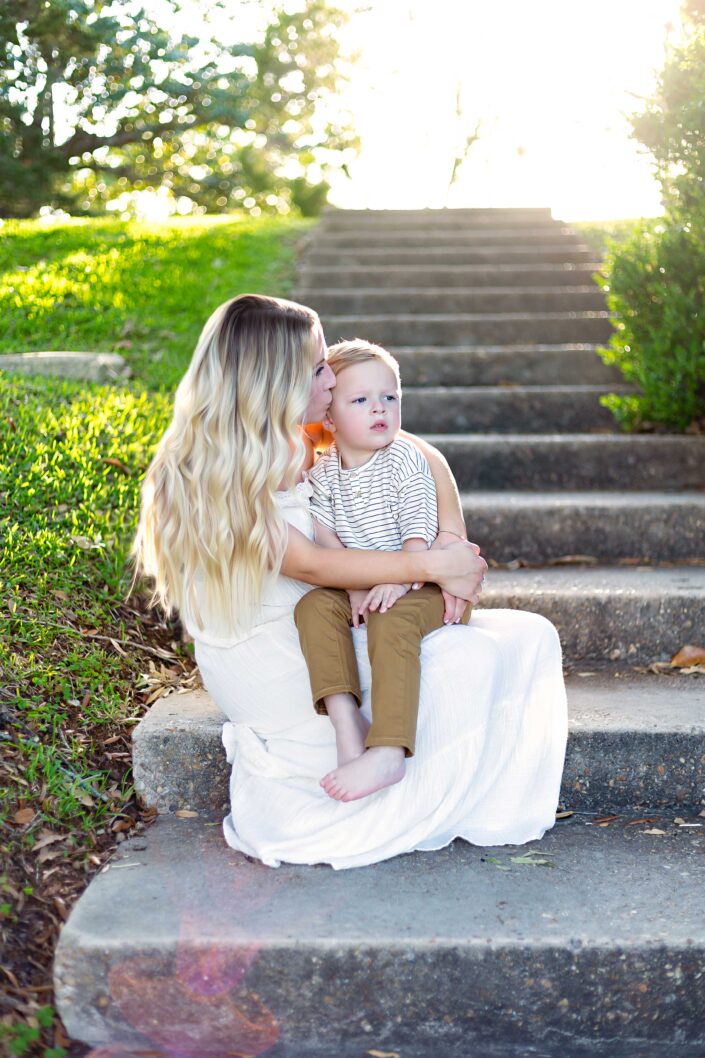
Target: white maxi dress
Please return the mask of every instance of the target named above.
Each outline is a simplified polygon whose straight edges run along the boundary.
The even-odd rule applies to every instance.
[[[480,846],[523,843],[540,838],[554,823],[566,747],[567,717],[560,642],[554,626],[538,614],[511,610],[475,610],[468,626],[448,626],[424,638],[421,653],[422,673],[416,751],[401,782],[355,802],[338,802],[328,797],[318,782],[336,763],[334,730],[328,718],[314,713],[307,671],[293,618],[294,605],[310,586],[280,575],[266,597],[258,620],[246,638],[228,639],[212,628],[200,633],[186,614],[184,620],[195,641],[195,654],[206,689],[227,718],[222,737],[231,770],[230,811],[222,826],[227,844],[275,868],[281,863],[328,864],[337,869],[364,866],[410,851],[439,849],[458,837]],[[276,497],[286,521],[313,539],[312,523],[308,507],[309,485],[305,482]],[[363,711],[370,717],[370,673],[364,627],[353,631],[363,693]]]

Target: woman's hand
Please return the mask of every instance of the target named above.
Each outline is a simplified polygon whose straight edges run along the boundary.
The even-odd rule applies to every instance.
[[[441,589],[444,601],[444,624],[458,623],[464,614],[468,600]],[[441,531],[437,536],[432,546],[433,549],[441,549],[460,540],[470,547],[479,557],[480,551],[479,546],[460,537],[454,533]],[[417,582],[413,585],[414,589],[422,587],[424,582]],[[481,584],[476,594],[478,599],[482,589]]]
[[[485,575],[487,571],[487,562],[479,555],[479,547],[473,543],[455,538],[452,543],[433,545],[432,550],[441,561],[435,578],[445,596],[451,596],[463,602],[461,615],[467,601],[476,606],[479,600]],[[456,602],[452,610],[456,616],[461,602]],[[446,614],[449,609],[449,603],[446,599]]]

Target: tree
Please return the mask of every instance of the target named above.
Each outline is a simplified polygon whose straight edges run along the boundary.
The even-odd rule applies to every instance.
[[[664,67],[659,76],[654,94],[646,101],[643,111],[630,117],[634,138],[643,144],[653,156],[666,207],[688,211],[705,205],[705,0],[687,0],[682,9],[684,28],[683,39],[668,52]]]
[[[665,213],[658,221],[644,222],[625,242],[612,244],[602,280],[609,306],[616,316],[616,326],[608,347],[598,350],[606,363],[616,364],[637,392],[627,395],[611,394],[601,399],[626,429],[705,430],[705,276],[702,265],[705,254],[705,0],[688,0],[683,6],[683,39],[669,49],[655,91],[640,113],[632,117],[633,135],[651,151],[661,185]]]
[[[324,0],[304,0],[297,8],[276,8],[259,40],[223,46],[211,37],[176,36],[135,3],[95,0],[4,0],[0,15],[0,213],[7,216],[31,216],[42,204],[94,213],[125,191],[163,186],[209,210],[221,211],[240,205],[264,208],[324,199],[326,169],[341,162],[356,140],[348,127],[322,115],[320,106],[336,91],[340,78],[336,34],[345,16]],[[178,0],[163,0],[175,13]]]

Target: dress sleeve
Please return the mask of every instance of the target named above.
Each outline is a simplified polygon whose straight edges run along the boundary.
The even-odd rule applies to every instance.
[[[335,532],[335,522],[333,492],[327,474],[327,457],[323,456],[317,461],[308,473],[308,478],[313,490],[309,503],[311,514],[325,527]]]
[[[436,537],[438,529],[438,518],[437,497],[435,483],[431,470],[425,458],[414,446],[410,445],[411,450],[401,464],[397,486],[398,512],[401,539],[402,543],[411,538],[423,538],[430,547]]]

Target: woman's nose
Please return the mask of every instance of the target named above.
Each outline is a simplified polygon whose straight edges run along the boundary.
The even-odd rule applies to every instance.
[[[325,377],[324,388],[329,390],[333,388],[336,384],[337,380],[335,373],[330,366],[326,362],[325,369]]]

